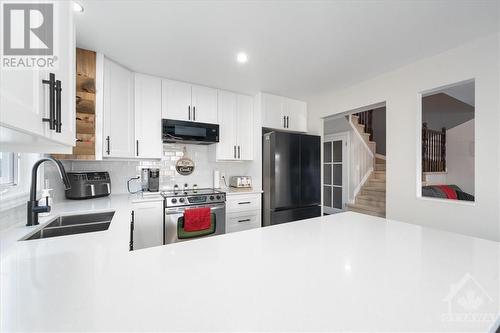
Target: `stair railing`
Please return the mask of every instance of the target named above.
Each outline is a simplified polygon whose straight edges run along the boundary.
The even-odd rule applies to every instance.
[[[443,127],[440,131],[436,130],[429,129],[427,123],[424,122],[422,126],[422,172],[446,172],[446,128]]]
[[[354,115],[358,117],[358,123],[362,125],[364,125],[365,129],[364,130],[365,133],[370,134],[369,140],[373,142],[373,110],[369,110],[367,111],[361,112],[354,114]]]

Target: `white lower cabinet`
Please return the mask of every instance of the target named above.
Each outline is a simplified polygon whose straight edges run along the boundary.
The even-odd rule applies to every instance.
[[[163,201],[161,200],[155,201],[137,202],[132,204],[134,226],[133,227],[133,250],[163,245]]]
[[[261,193],[243,194],[232,194],[228,193],[226,203],[226,233],[234,232],[252,229],[261,227]]]

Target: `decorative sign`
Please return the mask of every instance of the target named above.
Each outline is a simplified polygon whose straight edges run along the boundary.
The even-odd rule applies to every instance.
[[[176,169],[179,174],[182,175],[186,176],[192,174],[194,170],[195,166],[194,162],[189,158],[187,156],[187,151],[185,146],[183,149],[183,157],[182,157],[177,161],[176,165]]]

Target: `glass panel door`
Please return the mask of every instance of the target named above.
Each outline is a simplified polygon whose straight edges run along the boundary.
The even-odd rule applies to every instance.
[[[332,141],[324,142],[323,183],[324,183],[323,196],[323,203],[326,213],[332,212],[343,209],[343,154],[343,149],[344,145],[343,140],[334,140]]]

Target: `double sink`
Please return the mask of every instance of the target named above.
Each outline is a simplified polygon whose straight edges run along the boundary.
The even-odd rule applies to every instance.
[[[39,239],[85,233],[103,231],[108,229],[115,212],[113,211],[108,212],[60,216],[52,220],[39,230],[34,233],[29,235],[21,240],[30,240]]]

